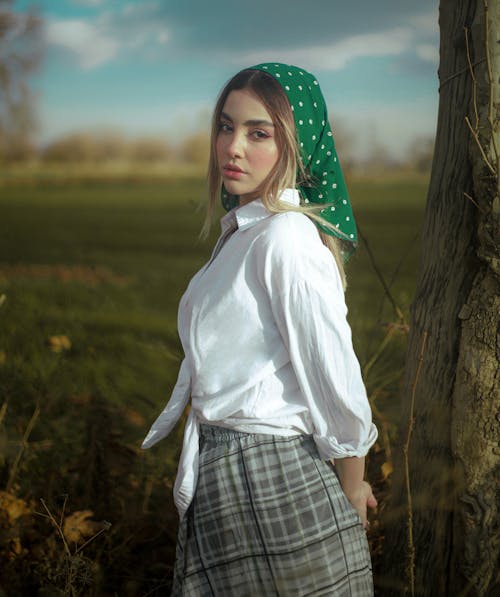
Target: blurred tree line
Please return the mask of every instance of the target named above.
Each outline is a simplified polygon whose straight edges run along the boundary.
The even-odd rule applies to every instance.
[[[13,0],[0,0],[0,159],[23,160],[32,157],[36,152],[34,137],[36,130],[36,124],[33,95],[28,84],[29,78],[37,69],[41,63],[43,45],[41,32],[42,20],[33,8],[22,14],[13,11]]]
[[[173,145],[165,137],[145,136],[130,139],[118,130],[81,131],[65,134],[38,148],[32,143],[26,142],[21,135],[18,141],[7,143],[0,155],[0,159],[4,164],[30,162],[34,161],[49,164],[76,165],[94,164],[102,165],[118,163],[143,164],[181,163],[203,168],[207,166],[210,145],[209,136],[206,132],[195,132]],[[402,169],[424,173],[430,172],[433,154],[434,138],[429,136],[416,137],[409,145],[405,155],[396,160],[380,143],[374,142],[372,151],[366,156],[360,158],[357,154],[352,136],[346,128],[336,125],[335,130],[336,143],[344,170],[355,174],[362,171],[377,172]]]
[[[195,133],[185,138],[180,144],[172,145],[163,137],[145,136],[134,138],[128,138],[118,131],[109,130],[94,133],[90,131],[70,133],[54,140],[38,151],[38,157],[44,162],[51,163],[70,164],[130,162],[136,164],[144,164],[174,162],[180,162],[203,166],[207,163],[207,159],[209,148],[209,137],[202,133]]]
[[[142,165],[172,163],[186,164],[201,168],[206,168],[209,151],[209,134],[200,129],[173,145],[164,136],[145,136],[129,139],[120,131],[109,129],[90,130],[68,133],[41,146],[36,143],[37,126],[34,107],[35,98],[29,87],[30,78],[40,65],[43,56],[42,20],[33,7],[22,13],[13,10],[14,0],[0,0],[0,165],[35,163],[39,164],[90,165],[127,164]],[[434,140],[431,136],[415,138],[408,147],[405,155],[395,159],[379,141],[374,131],[364,131],[369,137],[370,152],[360,158],[356,144],[356,134],[340,120],[332,125],[344,170],[350,174],[376,173],[401,170],[424,173],[430,172],[433,153]],[[209,118],[203,114],[204,122]]]

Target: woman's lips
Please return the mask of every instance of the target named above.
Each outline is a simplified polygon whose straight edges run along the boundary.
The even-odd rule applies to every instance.
[[[230,165],[226,165],[223,169],[224,176],[228,178],[237,180],[239,179],[245,174],[239,167]]]

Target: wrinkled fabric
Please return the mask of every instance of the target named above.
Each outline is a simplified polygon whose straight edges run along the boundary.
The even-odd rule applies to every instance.
[[[192,504],[179,526],[171,597],[265,597],[269,596],[348,597],[373,597],[372,566],[367,538],[360,516],[344,494],[334,467],[321,459],[311,436],[284,437],[244,433],[203,424],[201,430],[198,486]]]
[[[148,448],[170,433],[191,397],[191,405],[174,493],[175,502],[182,518],[190,504],[196,488],[199,428],[200,423],[213,424],[244,432],[285,436],[312,435],[322,459],[365,455],[377,437],[358,361],[353,349],[341,278],[333,255],[322,243],[316,227],[306,215],[294,212],[271,214],[258,199],[225,214],[221,221],[222,237],[226,238],[225,244],[217,243],[210,261],[192,278],[179,303],[178,328],[185,355],[170,400],[143,442],[143,447]],[[299,202],[298,190],[287,189],[279,199],[295,205]]]

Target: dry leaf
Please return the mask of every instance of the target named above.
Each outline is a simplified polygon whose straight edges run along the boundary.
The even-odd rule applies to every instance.
[[[69,350],[71,347],[71,342],[67,336],[63,335],[57,335],[49,337],[48,342],[50,349],[54,352],[59,353],[65,350]]]
[[[20,538],[16,537],[10,540],[10,547],[11,555],[15,557],[21,555],[21,554],[23,550]]]
[[[388,478],[393,471],[393,466],[391,462],[389,461],[385,461],[381,466],[381,470],[384,481]]]
[[[10,493],[4,491],[0,491],[0,517],[8,519],[5,521],[12,526],[19,517],[32,513],[28,505],[24,500],[16,498],[15,496]]]
[[[98,522],[90,519],[94,513],[90,510],[84,510],[75,512],[65,518],[63,528],[63,533],[66,539],[70,543],[79,543],[93,536],[107,526],[107,522]]]
[[[138,411],[131,409],[124,409],[123,413],[126,419],[132,424],[140,428],[144,427],[146,422],[144,418]]]

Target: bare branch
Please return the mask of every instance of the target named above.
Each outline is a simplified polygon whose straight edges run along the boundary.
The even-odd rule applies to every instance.
[[[466,115],[465,120],[477,144],[482,156],[485,163],[488,168],[493,175],[496,175],[496,171],[489,161],[479,139],[477,132],[473,128],[468,117]]]
[[[405,480],[407,495],[407,503],[408,545],[408,572],[410,583],[410,588],[411,596],[414,597],[415,593],[415,550],[413,538],[413,510],[411,489],[410,482],[409,460],[408,456],[410,443],[414,425],[414,409],[416,389],[423,360],[428,331],[424,330],[420,354],[418,360],[417,368],[411,390],[411,394],[409,420],[407,435],[405,443],[403,447],[405,475]]]
[[[473,197],[466,192],[464,192],[464,196],[472,202],[480,211],[484,213],[484,211],[481,207],[473,198]]]
[[[37,405],[26,428],[25,432],[23,436],[21,445],[14,462],[10,471],[9,478],[6,486],[6,490],[8,493],[11,489],[17,474],[18,468],[25,450],[29,446],[28,441],[32,431],[38,418],[40,413],[40,409],[38,405]]]
[[[46,512],[48,517],[51,521],[57,530],[62,540],[64,547],[66,553],[68,557],[71,557],[71,552],[67,542],[65,538],[63,530],[61,525],[56,521],[54,517],[50,511],[43,498],[40,498],[40,502],[41,502]]]
[[[365,246],[371,262],[372,266],[384,289],[386,295],[392,305],[397,317],[401,322],[405,321],[403,313],[397,304],[391,293],[389,288],[376,262],[373,254],[366,238],[362,233],[358,224],[357,229],[358,233],[363,242]]]
[[[491,129],[491,136],[497,167],[499,163],[499,153],[495,135],[495,129],[493,115],[493,76],[491,62],[489,42],[489,23],[488,0],[484,0],[485,36],[485,49],[489,87],[489,94],[488,119]]]
[[[473,84],[473,101],[475,117],[475,125],[474,130],[478,132],[479,122],[479,117],[477,105],[477,81],[475,75],[473,66],[471,62],[470,54],[469,35],[469,29],[466,27],[464,27],[466,43],[466,51],[467,59],[472,80]]]

